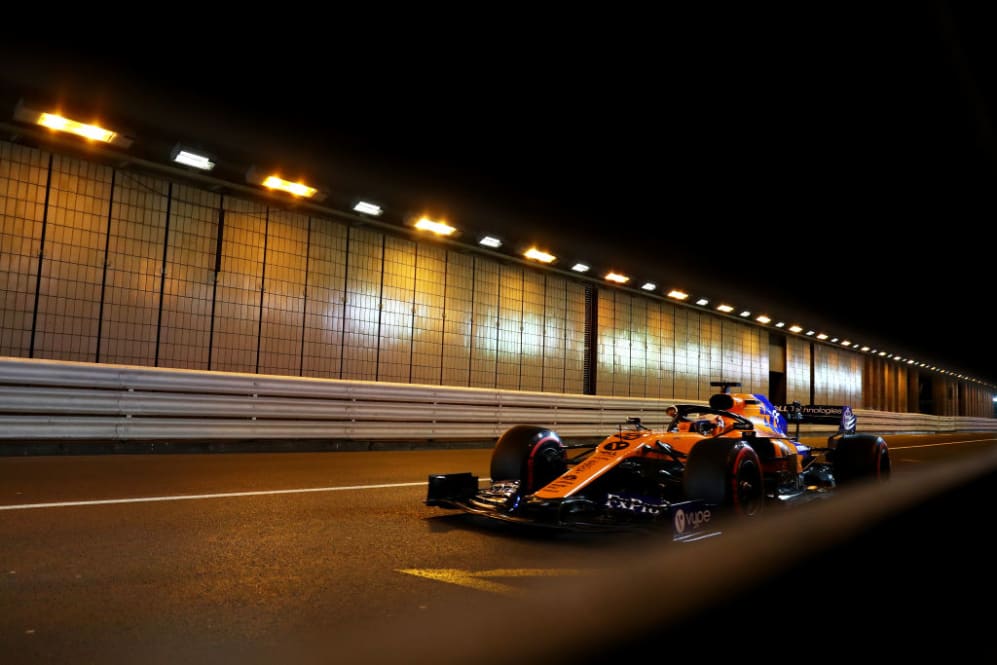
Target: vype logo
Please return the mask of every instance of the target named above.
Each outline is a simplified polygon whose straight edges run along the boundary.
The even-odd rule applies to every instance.
[[[687,530],[691,531],[699,528],[710,522],[712,515],[711,511],[707,509],[692,511],[687,511],[681,508],[676,510],[673,519],[674,527],[677,534],[685,533]]]

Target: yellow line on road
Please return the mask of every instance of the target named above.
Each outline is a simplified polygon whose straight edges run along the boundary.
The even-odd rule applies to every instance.
[[[583,574],[587,571],[575,569],[547,569],[525,568],[523,569],[495,569],[479,571],[473,571],[457,569],[399,569],[398,572],[424,578],[474,589],[487,592],[510,596],[522,594],[523,590],[500,582],[494,581],[488,578],[573,576]]]

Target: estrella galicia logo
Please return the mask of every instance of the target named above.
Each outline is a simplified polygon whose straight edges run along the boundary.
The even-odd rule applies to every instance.
[[[621,440],[611,441],[607,443],[603,446],[603,449],[609,451],[617,451],[625,449],[629,447],[629,442]]]

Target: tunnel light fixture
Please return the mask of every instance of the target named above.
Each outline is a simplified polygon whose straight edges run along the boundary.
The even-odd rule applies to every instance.
[[[579,262],[574,264],[570,269],[576,272],[583,273],[590,271],[590,266],[583,263]]]
[[[627,276],[611,271],[605,275],[605,280],[620,284],[627,284],[631,279]]]
[[[644,282],[646,283],[642,284],[640,288],[643,290],[650,291],[654,291],[656,288],[656,284],[652,282]]]
[[[771,322],[771,318],[765,315],[760,315],[754,319],[758,322],[766,325]]]
[[[816,338],[823,341],[823,340],[827,340],[829,336],[825,333],[820,333],[816,335]]]
[[[775,324],[775,327],[780,328],[786,327],[785,326],[786,324],[782,321],[780,321]]]
[[[871,350],[869,346],[862,346],[860,350],[863,352],[870,352],[870,350]]]
[[[534,246],[526,250],[523,254],[526,258],[548,264],[553,263],[557,257],[550,253],[539,249]]]
[[[719,304],[715,309],[724,313],[729,313],[733,311],[734,307],[726,304]]]
[[[289,181],[274,175],[269,176],[261,183],[263,187],[273,190],[282,191],[286,192],[298,197],[311,198],[317,194],[318,190],[315,188],[300,182]]]
[[[479,244],[483,246],[495,249],[502,247],[502,242],[499,238],[489,235],[485,235],[478,240]]]
[[[126,149],[133,143],[132,139],[112,130],[103,127],[95,123],[88,123],[67,117],[58,113],[51,113],[36,110],[26,107],[20,101],[15,108],[14,117],[16,121],[38,125],[54,131],[75,135],[91,141],[102,142]]]
[[[797,333],[798,333],[802,332],[803,328],[798,325],[794,324],[789,327],[790,332]]]
[[[843,340],[840,342],[842,346],[849,347],[853,344],[848,340]]]
[[[808,336],[814,336],[816,333],[817,332],[813,330],[809,330],[805,333],[807,337]]]
[[[829,341],[832,343],[837,343],[839,342],[839,338],[835,337],[834,337]]]
[[[887,355],[885,351],[881,351],[877,354],[881,357],[883,357]]]
[[[325,199],[324,195],[320,195],[319,190],[304,183],[288,181],[276,174],[266,174],[258,170],[253,166],[247,171],[246,178],[248,183],[259,185],[272,191],[282,191],[296,197],[320,200]]]
[[[915,362],[916,361],[912,359],[908,359],[907,362],[907,364],[914,364]]]
[[[748,310],[744,310],[740,312],[740,316],[745,318],[750,316],[752,311]]]
[[[456,228],[443,221],[432,220],[424,215],[415,221],[413,225],[415,229],[432,233],[439,236],[449,236],[456,232]]]
[[[706,298],[700,298],[694,303],[699,306],[704,306],[708,305],[710,301]]]
[[[383,211],[380,205],[362,200],[359,200],[353,207],[353,211],[372,216],[382,216]]]
[[[212,170],[215,166],[209,155],[203,153],[177,144],[173,149],[171,153],[171,158],[174,162],[201,170],[206,171]]]
[[[668,292],[667,296],[674,299],[683,301],[689,298],[689,294],[679,289],[673,289]],[[701,301],[697,301],[697,304],[706,304],[709,302],[702,298]]]

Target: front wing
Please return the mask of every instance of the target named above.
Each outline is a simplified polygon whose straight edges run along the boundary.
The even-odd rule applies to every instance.
[[[551,529],[578,531],[608,531],[661,529],[663,527],[671,529],[674,540],[683,541],[697,540],[719,534],[715,524],[713,509],[701,501],[691,500],[671,503],[665,506],[665,514],[653,521],[636,521],[624,519],[601,519],[597,521],[582,519],[563,519],[559,516],[554,517],[550,511],[535,512],[525,508],[510,511],[502,509],[490,501],[474,501],[479,495],[479,478],[470,472],[449,474],[434,474],[429,476],[426,505],[458,510],[498,521]]]

